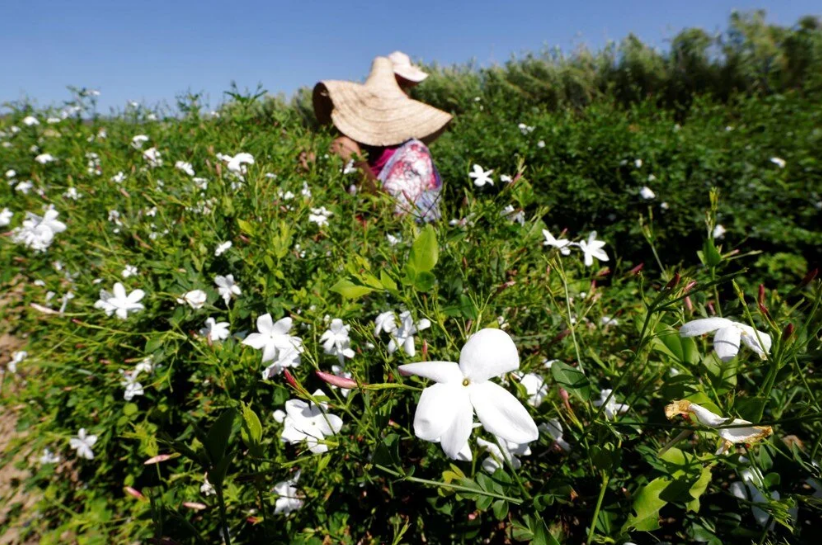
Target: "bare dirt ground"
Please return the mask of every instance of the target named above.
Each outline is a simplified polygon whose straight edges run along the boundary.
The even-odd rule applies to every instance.
[[[24,521],[17,520],[9,524],[8,515],[13,511],[24,512],[31,511],[38,498],[36,494],[23,490],[22,483],[28,472],[15,468],[16,463],[22,458],[9,456],[11,442],[20,435],[16,430],[17,419],[16,408],[9,401],[5,392],[0,394],[0,545],[32,545],[39,542],[36,538],[22,540],[20,536]],[[24,341],[9,333],[14,322],[18,317],[23,284],[18,277],[11,285],[0,286],[0,367],[4,368],[14,352],[22,348]],[[4,387],[7,392],[8,381]]]

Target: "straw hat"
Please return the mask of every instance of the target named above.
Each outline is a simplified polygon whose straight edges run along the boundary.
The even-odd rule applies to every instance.
[[[391,61],[384,57],[378,57],[373,60],[370,74],[364,84],[331,80],[318,82],[313,91],[313,101],[316,118],[322,123],[332,122],[340,132],[359,143],[371,146],[390,146],[400,144],[412,138],[429,141],[437,137],[452,118],[450,114],[407,97],[396,82]]]
[[[400,51],[396,51],[388,55],[388,59],[392,62],[394,73],[406,80],[416,83],[420,83],[428,77],[428,74],[416,66],[412,65],[410,57],[406,54]]]

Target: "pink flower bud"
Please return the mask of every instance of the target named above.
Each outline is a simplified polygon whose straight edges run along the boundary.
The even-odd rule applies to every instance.
[[[149,465],[163,462],[168,460],[172,458],[172,454],[160,454],[149,459],[144,462],[144,465]]]
[[[694,287],[697,285],[697,281],[693,280],[686,285],[684,292],[688,292]]]
[[[644,262],[642,262],[630,270],[628,274],[631,275],[635,275],[642,271],[644,267]]]
[[[189,509],[196,510],[196,511],[203,510],[207,508],[207,505],[197,502],[183,502],[182,505],[187,508]]]
[[[139,500],[144,501],[146,500],[145,496],[139,491],[131,487],[126,486],[128,487],[124,487],[124,491],[131,496]]]
[[[344,389],[353,389],[358,388],[358,384],[352,379],[335,375],[335,374],[328,373],[320,371],[316,371],[316,374],[320,379],[329,384]]]
[[[685,305],[689,313],[693,313],[693,305],[691,300],[689,296],[686,296],[684,299]]]

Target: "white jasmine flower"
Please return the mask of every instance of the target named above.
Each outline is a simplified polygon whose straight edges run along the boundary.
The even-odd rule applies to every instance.
[[[16,171],[12,169],[10,169],[5,172],[5,177],[10,179],[16,177]]]
[[[642,198],[647,200],[654,199],[656,196],[653,190],[646,186],[643,186],[640,191],[640,195]]]
[[[539,426],[539,430],[545,432],[553,439],[555,444],[559,446],[563,451],[568,452],[572,449],[569,443],[563,439],[563,429],[559,420],[555,418],[549,420]]]
[[[504,439],[497,437],[497,444],[480,438],[477,439],[477,443],[480,448],[483,448],[491,455],[482,462],[482,468],[487,472],[492,474],[498,469],[503,469],[508,462],[515,470],[521,468],[521,462],[518,457],[527,456],[531,454],[530,448],[527,443],[519,444],[504,440]]]
[[[399,236],[395,236],[389,233],[390,234],[386,234],[386,238],[390,246],[395,246],[403,241],[401,239]],[[0,225],[2,225],[1,221]]]
[[[216,491],[213,485],[208,481],[207,472],[204,476],[204,481],[200,488],[201,494],[208,496],[215,495]]]
[[[64,192],[63,197],[68,199],[77,200],[81,197],[81,194],[77,192],[76,188],[72,187],[69,187],[65,193]]]
[[[309,214],[309,221],[315,223],[320,226],[324,226],[328,224],[328,219],[333,213],[328,210],[324,206],[319,208],[311,208],[311,214]]]
[[[162,166],[163,162],[161,156],[161,154],[156,147],[153,147],[143,152],[143,156],[151,168]]]
[[[613,391],[612,389],[605,389],[600,391],[600,399],[593,402],[594,407],[604,407],[603,411],[607,419],[614,419],[617,415],[628,411],[630,407],[627,404],[617,403],[615,395],[611,395]]]
[[[287,515],[302,508],[304,501],[298,497],[296,485],[300,476],[299,470],[295,475],[293,479],[281,482],[274,486],[273,492],[278,497],[275,501],[275,514],[283,514]]]
[[[126,265],[121,274],[121,276],[125,279],[138,274],[138,269],[134,266],[130,265]]]
[[[410,311],[404,311],[399,315],[400,323],[399,327],[391,332],[392,338],[388,346],[389,353],[394,353],[400,346],[404,349],[406,354],[413,357],[415,354],[415,340],[414,335],[418,332],[429,328],[431,324],[430,320],[424,318],[415,324],[413,321]]]
[[[100,290],[100,299],[95,303],[94,307],[105,311],[106,315],[109,316],[116,313],[117,317],[124,321],[127,317],[129,312],[135,312],[144,309],[144,305],[138,302],[143,299],[145,294],[143,290],[137,289],[127,295],[124,285],[118,282],[113,286],[113,293],[110,293],[105,290]]]
[[[724,238],[725,233],[727,232],[723,225],[719,224],[717,224],[714,229],[712,233],[712,237],[715,239],[720,239]]]
[[[262,374],[263,380],[268,380],[281,373],[286,368],[299,366],[300,362],[300,354],[303,350],[301,346],[297,347],[293,346],[286,346],[288,347],[278,349],[275,357],[271,364],[266,367]]]
[[[568,239],[557,239],[547,230],[543,228],[542,233],[545,239],[542,245],[553,247],[558,249],[562,255],[569,255],[571,251],[570,247],[571,243]]]
[[[769,437],[774,432],[770,426],[754,426],[748,421],[740,419],[724,418],[699,405],[686,400],[677,400],[666,406],[664,411],[668,420],[680,415],[691,421],[695,418],[699,424],[718,430],[718,434],[723,442],[716,454],[723,454],[736,443],[753,444]]]
[[[230,275],[223,276],[219,275],[215,277],[214,281],[218,289],[219,294],[223,299],[227,307],[233,295],[239,296],[242,292],[239,286],[235,281],[233,275],[229,274]]]
[[[664,202],[660,203],[660,208],[664,210],[668,210],[670,207],[668,203],[663,201]]]
[[[634,162],[636,168],[640,168],[643,166],[643,162],[642,159],[636,159]]]
[[[381,332],[392,333],[396,330],[397,326],[395,313],[391,311],[380,313],[375,320],[375,330],[374,335],[378,336]]]
[[[354,160],[349,160],[344,166],[342,170],[343,175],[347,175],[349,174],[356,173],[358,169],[355,165]]]
[[[296,399],[285,402],[285,409],[284,428],[281,434],[281,441],[294,444],[305,441],[311,451],[317,455],[328,451],[328,446],[324,443],[325,439],[338,433],[343,425],[343,421],[340,417],[327,412],[327,403],[323,402],[317,404]],[[318,389],[313,393],[313,397],[324,397],[324,393]]]
[[[141,149],[144,143],[150,139],[147,135],[140,134],[133,137],[131,143],[132,147],[136,149]]]
[[[78,433],[78,436],[70,438],[70,447],[76,451],[78,456],[90,460],[94,458],[94,454],[92,450],[93,445],[97,442],[97,435],[87,435],[85,428],[81,428]]]
[[[202,290],[197,289],[186,292],[182,297],[177,299],[177,303],[182,305],[187,304],[195,310],[200,309],[204,306],[207,300],[207,294]]]
[[[448,456],[455,460],[468,443],[473,426],[473,416],[475,412],[486,431],[508,441],[520,444],[536,440],[538,436],[537,426],[523,405],[508,391],[487,379],[518,369],[519,359],[517,348],[508,334],[498,329],[483,329],[469,338],[461,351],[459,364],[452,362],[422,362],[403,365],[398,368],[403,374],[420,376],[435,381],[434,385],[428,387],[422,392],[415,415],[414,428],[416,436],[427,441],[439,441]]]
[[[227,162],[227,169],[233,174],[241,177],[247,173],[247,169],[246,165],[252,165],[256,163],[252,155],[248,153],[239,153],[234,156],[222,155],[217,157]]]
[[[299,337],[291,336],[289,332],[292,326],[292,319],[288,317],[278,320],[275,324],[270,314],[265,314],[257,318],[256,322],[258,333],[252,333],[245,338],[242,343],[255,349],[263,350],[262,361],[263,363],[274,360],[280,351],[287,350],[291,348],[295,349],[298,353],[302,351],[302,341]]]
[[[719,358],[724,362],[732,360],[738,353],[740,346],[740,341],[757,354],[759,358],[764,360],[771,347],[771,338],[768,334],[754,329],[748,325],[717,317],[699,319],[688,322],[680,328],[680,337],[692,337],[714,332],[714,348]]]
[[[56,233],[62,232],[66,229],[66,225],[56,219],[59,213],[53,209],[48,209],[42,217],[30,212],[26,213],[27,219],[24,220],[21,226],[12,231],[12,239],[15,243],[19,243],[39,252],[45,251],[50,245]]]
[[[26,180],[28,181],[22,181],[16,184],[14,188],[15,190],[20,192],[24,194],[28,194],[33,187],[33,182]]]
[[[27,126],[35,126],[40,124],[38,120],[35,117],[31,116],[26,116],[22,121],[23,124]]]
[[[11,360],[7,364],[7,370],[14,375],[17,371],[17,365],[24,361],[28,357],[28,353],[25,351],[16,351],[11,354]]]
[[[519,129],[523,135],[526,135],[534,131],[535,127],[526,125],[525,123],[519,123],[518,126]]]
[[[48,153],[44,153],[39,155],[35,157],[35,161],[41,164],[45,164],[50,163],[56,161],[55,157]]]
[[[590,267],[593,263],[594,258],[601,261],[608,261],[609,259],[606,253],[602,248],[605,246],[605,242],[596,239],[597,235],[596,231],[591,232],[587,241],[583,240],[577,244],[583,252],[584,256],[584,262],[586,267]]]
[[[0,212],[0,227],[4,227],[9,225],[14,214],[9,209],[4,207]]]
[[[777,157],[773,157],[769,160],[774,164],[776,165],[780,168],[785,168],[786,166],[786,162],[784,159]]]
[[[181,161],[176,161],[175,168],[184,172],[188,175],[193,177],[195,173],[192,164],[187,162]]]
[[[504,174],[500,176],[500,181],[504,183],[512,183],[513,179],[510,175]]]
[[[349,334],[350,326],[344,324],[342,320],[335,318],[331,322],[327,331],[320,337],[320,341],[323,345],[324,353],[338,357],[340,364],[344,362],[345,358],[353,358],[355,353],[350,347],[350,339]]]
[[[525,218],[524,211],[515,209],[514,206],[509,204],[501,211],[500,215],[505,218],[512,222],[517,223],[524,226]]]
[[[43,453],[39,459],[41,465],[55,464],[60,462],[61,458],[58,454],[54,453],[53,454],[49,448],[44,448]]]
[[[600,320],[600,323],[603,327],[616,326],[620,323],[619,322],[616,318],[613,318],[609,316],[602,316]]]
[[[544,148],[546,144],[545,144],[544,140],[539,140],[537,144],[538,148]]]
[[[126,180],[126,175],[121,171],[111,178],[111,182],[112,181],[116,183],[121,183]]]
[[[493,179],[489,176],[493,173],[493,170],[489,170],[485,171],[480,165],[474,163],[473,167],[473,171],[469,173],[469,177],[474,180],[474,185],[477,187],[482,187],[487,184],[494,185]]]
[[[203,191],[207,190],[209,181],[205,178],[199,177],[195,177],[191,179],[195,184],[197,188]]]
[[[215,256],[219,256],[232,247],[232,243],[231,241],[228,241],[221,243],[215,248],[215,253],[214,251]]]
[[[145,373],[150,374],[154,371],[155,365],[152,356],[148,356],[141,361],[136,367],[135,365],[134,373]]]
[[[206,321],[205,326],[199,331],[200,335],[210,339],[212,341],[222,341],[226,339],[231,335],[228,328],[229,324],[228,322],[216,322],[214,318],[210,317]]]
[[[123,380],[121,384],[125,389],[124,396],[124,400],[131,401],[136,396],[140,396],[144,395],[144,389],[142,384],[137,381],[138,373],[136,370],[130,372],[128,371],[120,370]]]
[[[540,405],[548,393],[549,387],[545,380],[542,376],[535,373],[528,373],[526,374],[516,373],[514,374],[519,380],[521,385],[525,388],[528,395],[528,399],[527,401],[529,405],[536,408]]]

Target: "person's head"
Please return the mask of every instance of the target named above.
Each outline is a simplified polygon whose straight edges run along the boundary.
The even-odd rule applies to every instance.
[[[391,61],[397,83],[404,90],[414,87],[428,77],[428,74],[416,66],[412,64],[409,56],[403,52],[395,51],[387,57]]]
[[[396,80],[392,62],[387,57],[376,57],[372,64],[371,72],[364,84],[342,81],[321,81],[314,87],[313,100],[315,114],[320,123],[332,123],[339,132],[362,145],[377,147],[398,145],[415,138],[424,141],[430,141],[441,133],[452,117],[446,112],[409,98],[402,90]]]

